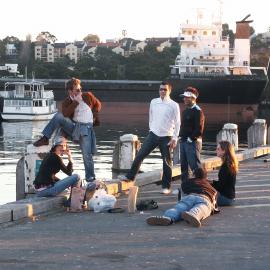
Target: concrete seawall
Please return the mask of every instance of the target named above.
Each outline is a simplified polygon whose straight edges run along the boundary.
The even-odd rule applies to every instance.
[[[31,218],[39,214],[48,212],[54,210],[61,209],[64,198],[63,196],[60,196],[52,198],[30,198],[10,203],[0,206],[0,224],[16,221],[26,218]],[[160,181],[162,174],[162,170],[157,170],[139,174],[137,177],[135,183],[130,182],[128,183],[115,179],[107,183],[108,194],[115,194],[127,191],[131,185],[132,186],[134,184],[140,187],[143,186]],[[240,162],[245,160],[252,159],[265,155],[270,154],[270,146],[261,147],[250,149],[237,153],[237,158]],[[204,166],[207,170],[211,171],[217,168],[222,164],[220,158],[214,157],[203,159]],[[173,166],[173,177],[177,177],[181,174],[180,165]]]

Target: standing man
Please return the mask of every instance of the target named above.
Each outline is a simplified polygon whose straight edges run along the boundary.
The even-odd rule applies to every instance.
[[[181,172],[181,176],[182,182],[187,180],[189,177],[189,166],[193,173],[194,170],[201,167],[200,154],[202,147],[202,136],[204,128],[204,120],[205,120],[203,112],[200,107],[196,103],[196,99],[198,98],[199,94],[198,90],[193,87],[188,87],[183,94],[179,95],[183,97],[184,103],[186,107],[182,114],[180,134],[180,152]]]
[[[85,170],[85,178],[87,182],[95,181],[94,164],[92,156],[96,151],[96,140],[95,133],[93,129],[93,126],[99,125],[98,115],[97,114],[101,109],[101,102],[90,92],[86,92],[82,93],[81,82],[79,79],[73,78],[66,83],[66,89],[68,92],[68,97],[62,102],[62,113],[58,112],[50,121],[44,129],[42,133],[43,137],[36,141],[33,145],[37,147],[44,145],[48,145],[51,137],[55,130],[61,128],[64,133],[75,141],[79,143],[83,158]]]
[[[171,90],[171,85],[167,82],[162,82],[159,89],[159,93],[160,97],[152,100],[150,104],[149,117],[149,127],[150,131],[143,144],[141,148],[137,154],[131,168],[128,172],[124,181],[134,181],[134,180],[145,157],[148,155],[158,146],[160,150],[163,161],[162,189],[161,193],[165,194],[169,194],[171,191],[172,167],[172,162],[170,150],[176,147],[180,126],[180,114],[179,105],[170,98]]]

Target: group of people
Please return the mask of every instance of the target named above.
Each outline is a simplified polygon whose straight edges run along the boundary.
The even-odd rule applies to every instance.
[[[172,178],[172,161],[171,152],[176,146],[179,137],[181,172],[181,192],[183,196],[173,208],[166,211],[163,216],[153,216],[147,219],[147,223],[151,225],[168,225],[183,219],[195,226],[200,226],[202,220],[209,216],[216,206],[232,205],[235,197],[235,184],[238,165],[233,146],[228,141],[220,141],[217,147],[217,154],[222,160],[222,165],[219,171],[218,180],[210,183],[201,163],[200,154],[202,147],[202,137],[204,129],[204,115],[202,110],[196,103],[199,93],[195,87],[187,87],[182,95],[185,107],[180,118],[179,104],[169,98],[173,87],[167,82],[162,82],[159,89],[159,97],[152,100],[150,104],[149,115],[149,133],[136,156],[130,169],[121,180],[126,181],[134,181],[143,161],[155,148],[159,147],[163,161],[162,194],[167,195],[172,192],[171,184]],[[72,175],[72,160],[70,152],[67,147],[65,138],[69,138],[74,141],[79,143],[83,158],[85,170],[85,180],[90,184],[95,182],[93,155],[96,150],[96,139],[93,127],[99,124],[98,113],[101,109],[101,102],[90,92],[82,92],[80,79],[72,78],[65,84],[69,95],[62,103],[62,110],[56,114],[43,130],[43,136],[33,144],[37,147],[47,145],[54,132],[58,131],[61,137],[57,137],[49,154],[43,161],[34,183],[38,196],[54,196],[68,187],[82,185],[79,175]],[[60,169],[70,176],[60,181],[54,176]],[[66,167],[61,158],[62,154],[67,154],[69,163]]]

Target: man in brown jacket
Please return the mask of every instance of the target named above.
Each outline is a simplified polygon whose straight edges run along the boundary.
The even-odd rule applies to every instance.
[[[67,82],[66,87],[69,95],[62,103],[62,113],[58,112],[50,121],[42,131],[43,137],[34,143],[36,147],[49,144],[49,140],[54,132],[55,131],[60,128],[66,135],[71,137],[75,141],[79,143],[82,152],[85,169],[85,178],[87,182],[91,182],[95,180],[94,165],[92,156],[96,151],[96,139],[93,126],[99,125],[98,113],[101,109],[101,102],[90,92],[81,93],[81,83],[79,79],[73,78]]]

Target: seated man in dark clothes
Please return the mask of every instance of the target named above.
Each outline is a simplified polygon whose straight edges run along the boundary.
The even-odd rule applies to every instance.
[[[195,178],[190,179],[186,181],[182,182],[181,187],[184,194],[182,198],[173,208],[166,210],[163,216],[152,216],[147,219],[147,223],[150,225],[160,225],[164,226],[172,224],[183,219],[191,225],[197,227],[201,227],[201,220],[205,219],[210,216],[215,206],[217,191],[215,190],[207,179],[207,174],[204,168],[197,168],[194,172]]]

